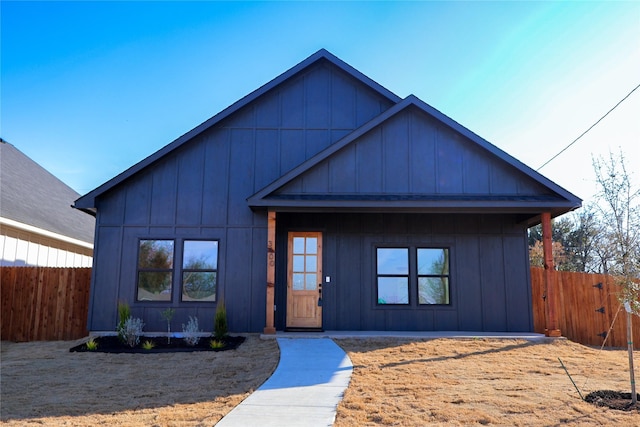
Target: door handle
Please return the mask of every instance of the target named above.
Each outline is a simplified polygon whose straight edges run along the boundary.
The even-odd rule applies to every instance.
[[[318,304],[317,304],[319,307],[322,306],[322,283],[318,284],[318,296],[319,294],[318,300]]]

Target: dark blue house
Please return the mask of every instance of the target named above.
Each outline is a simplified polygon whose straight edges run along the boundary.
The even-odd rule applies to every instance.
[[[159,313],[170,306],[176,310],[175,325],[185,323],[189,316],[197,316],[202,328],[211,331],[217,303],[224,299],[232,332],[273,332],[286,329],[339,330],[501,331],[514,332],[533,331],[527,228],[540,222],[542,213],[555,217],[581,206],[581,200],[415,97],[400,98],[323,49],[134,166],[77,200],[74,206],[96,216],[95,247],[88,330],[113,331],[117,325],[117,301],[129,302],[133,315],[144,319],[147,331],[164,331],[167,325]]]

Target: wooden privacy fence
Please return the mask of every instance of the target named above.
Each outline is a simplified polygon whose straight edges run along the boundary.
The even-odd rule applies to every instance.
[[[91,272],[91,268],[0,267],[0,334],[2,340],[19,341],[54,340],[69,340],[81,338],[88,334],[86,328]],[[556,271],[557,289],[556,311],[562,335],[573,341],[588,345],[601,346],[610,327],[611,331],[606,343],[606,347],[627,347],[625,313],[617,298],[618,287],[610,276],[594,274]],[[544,333],[545,325],[544,302],[544,268],[531,267],[534,332]],[[640,318],[633,316],[634,348],[640,348]]]
[[[6,267],[0,267],[0,292],[1,322],[0,329],[1,339],[13,341],[62,340],[78,339],[88,335],[86,327],[88,309],[91,268]]]
[[[618,300],[619,286],[614,283],[614,277],[606,275],[572,272],[554,271],[557,289],[556,310],[559,327],[563,336],[575,342],[588,345],[601,346],[608,331],[610,332],[605,344],[606,347],[627,347],[626,324],[626,312]],[[534,332],[545,333],[544,280],[544,269],[540,267],[531,267],[531,273],[533,304]],[[634,348],[640,348],[640,317],[632,315]]]

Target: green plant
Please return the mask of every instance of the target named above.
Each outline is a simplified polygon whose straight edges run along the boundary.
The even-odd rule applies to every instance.
[[[118,337],[122,342],[126,343],[126,338],[120,333],[124,328],[125,322],[130,319],[131,315],[130,307],[128,303],[124,301],[118,301],[118,317],[119,321],[117,327]]]
[[[211,339],[209,345],[211,349],[221,349],[225,347],[226,345],[224,341],[217,340],[215,339]]]
[[[227,336],[228,332],[227,315],[226,308],[223,300],[221,299],[218,303],[216,309],[214,320],[214,337],[217,339],[221,339]]]
[[[189,316],[189,321],[185,327],[185,324],[182,325],[184,336],[184,341],[190,346],[194,346],[198,343],[200,338],[197,334],[201,332],[198,325],[198,321],[197,317]]]
[[[154,348],[155,347],[155,343],[154,342],[150,340],[147,340],[142,343],[142,348],[146,350],[150,350]]]
[[[170,344],[170,337],[171,331],[170,324],[171,326],[171,321],[175,313],[175,309],[169,308],[167,308],[161,312],[162,317],[167,321],[167,333],[168,331],[167,340],[168,344]]]
[[[93,337],[87,341],[85,345],[86,345],[87,350],[92,351],[94,351],[98,349],[98,344]]]
[[[122,327],[118,332],[119,335],[124,342],[132,348],[139,344],[140,338],[144,324],[141,319],[137,318],[133,318],[129,317],[124,323]]]

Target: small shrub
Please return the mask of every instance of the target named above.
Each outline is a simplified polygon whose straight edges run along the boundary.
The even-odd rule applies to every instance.
[[[118,336],[121,341],[125,343],[127,342],[125,337],[119,332],[123,330],[126,321],[131,318],[131,314],[130,307],[128,303],[121,300],[118,304],[118,317],[119,321],[117,327]]]
[[[98,344],[93,337],[87,341],[85,345],[86,345],[87,350],[92,351],[94,351],[98,349]]]
[[[137,318],[133,318],[129,317],[124,323],[122,327],[118,332],[118,334],[124,342],[132,348],[139,344],[140,338],[144,324],[141,319]]]
[[[226,344],[222,341],[214,339],[211,339],[209,344],[211,349],[220,349],[224,348]]]
[[[142,343],[142,348],[145,350],[150,350],[154,348],[155,347],[155,343],[154,342],[150,340],[147,340]]]
[[[162,317],[167,321],[167,333],[168,331],[167,339],[167,343],[170,344],[170,340],[171,330],[170,325],[171,327],[171,321],[175,313],[175,309],[169,308],[167,308],[161,312]]]
[[[182,325],[184,336],[184,341],[190,346],[194,346],[198,343],[200,338],[197,334],[201,332],[198,325],[198,321],[197,317],[189,316],[189,321],[186,326],[183,323]]]
[[[223,300],[220,300],[217,305],[216,310],[214,321],[214,337],[217,339],[221,339],[227,336],[228,332],[227,316],[226,309],[225,305]]]

